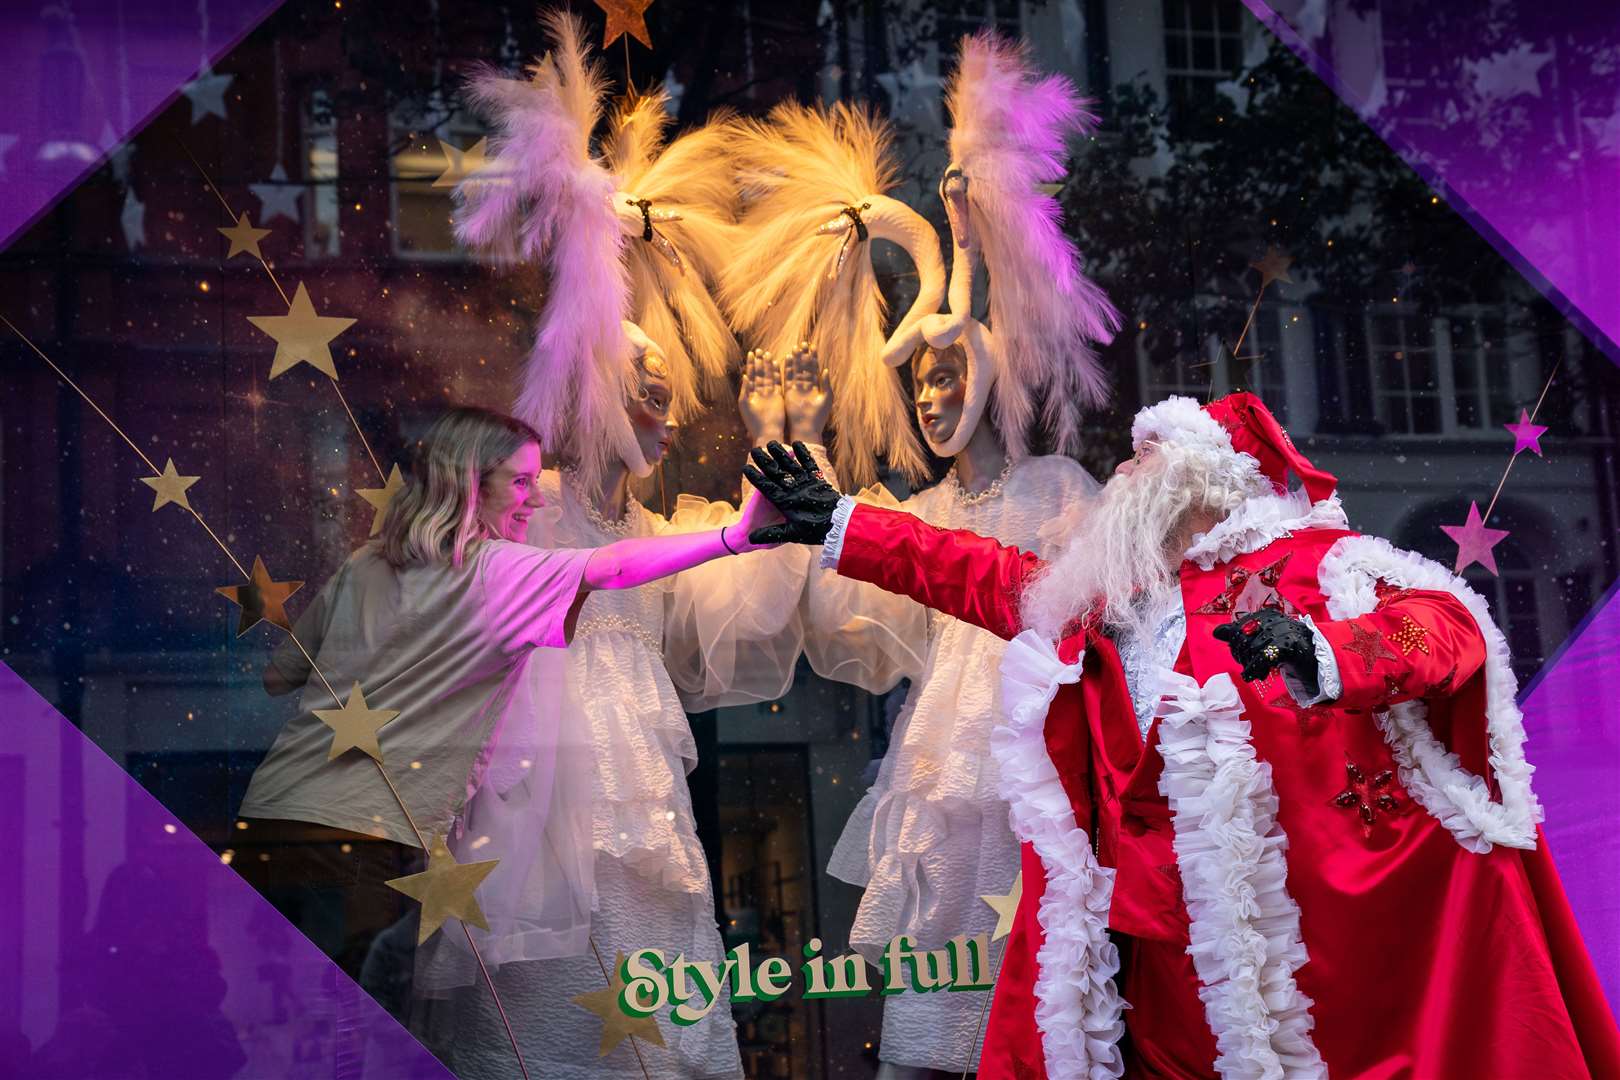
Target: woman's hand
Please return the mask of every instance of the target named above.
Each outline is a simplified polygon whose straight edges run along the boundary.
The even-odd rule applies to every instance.
[[[788,431],[792,441],[820,445],[824,443],[823,433],[831,408],[830,382],[814,348],[806,340],[784,361],[782,378]]]
[[[768,350],[750,350],[744,360],[738,403],[739,412],[745,427],[755,445],[764,445],[771,441],[779,441],[784,437],[785,421],[781,370]]]
[[[740,552],[778,546],[770,543],[755,543],[749,538],[758,530],[783,523],[785,519],[775,507],[755,489],[751,491],[744,504],[740,521],[725,527],[725,543],[728,549]]]

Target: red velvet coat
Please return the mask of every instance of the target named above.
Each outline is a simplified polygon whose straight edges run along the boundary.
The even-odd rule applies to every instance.
[[[1089,628],[1069,636],[1045,662],[1053,673],[1080,661],[1033,696],[1005,684],[1006,711],[1037,709],[1034,731],[1062,786],[1055,806],[1030,793],[1045,761],[1025,770],[1011,729],[997,752],[1023,848],[1023,895],[1006,948],[978,1076],[985,1080],[1081,1076],[1327,1076],[1338,1078],[1620,1077],[1620,1040],[1537,827],[1504,643],[1477,596],[1436,564],[1308,517],[1287,521],[1286,507],[1181,571],[1187,630],[1175,683],[1143,743],[1113,641]],[[845,527],[837,570],[922,602],[1027,647],[1052,648],[1019,631],[1017,597],[1039,560],[970,533],[941,531],[903,513],[860,506]],[[1333,648],[1345,688],[1332,705],[1298,708],[1277,678],[1246,684],[1213,627],[1258,603],[1309,616]],[[1116,965],[1130,1037],[1120,1041]],[[1089,921],[1089,952],[1068,939]],[[1042,900],[1055,873],[1066,895]],[[1050,825],[1072,810],[1071,837]],[[1099,930],[1104,919],[1121,957]]]

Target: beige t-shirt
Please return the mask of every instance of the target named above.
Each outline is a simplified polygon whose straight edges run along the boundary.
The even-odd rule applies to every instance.
[[[415,565],[395,571],[370,544],[354,553],[298,619],[294,631],[334,690],[347,701],[357,680],[369,708],[399,709],[399,715],[378,731],[384,766],[426,840],[444,831],[478,785],[519,675],[533,648],[567,646],[567,615],[580,587],[589,550],[539,548],[495,539],[478,543],[461,565]],[[290,638],[278,648],[271,662],[292,684],[304,684],[299,713],[285,726],[251,780],[239,814],[244,817],[304,820],[415,845],[417,841],[372,759],[356,748],[328,761],[333,732],[312,711],[338,707]]]

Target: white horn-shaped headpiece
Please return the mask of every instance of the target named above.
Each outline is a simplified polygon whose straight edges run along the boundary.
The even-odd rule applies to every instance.
[[[568,13],[551,13],[542,18],[556,46],[519,80],[487,66],[471,76],[466,97],[488,117],[492,130],[490,165],[457,187],[456,235],[465,245],[543,263],[547,292],[514,412],[539,430],[547,451],[575,458],[586,484],[594,486],[603,466],[617,456],[639,476],[651,471],[626,418],[626,404],[639,390],[643,357],[659,356],[671,387],[671,415],[680,424],[700,410],[700,389],[721,380],[737,346],[704,282],[730,244],[732,187],[724,125],[709,125],[664,145],[668,118],[661,90],[632,100],[612,117],[599,157],[592,155],[592,136],[603,115],[607,84],[585,45],[583,23]]]
[[[907,342],[922,319],[937,312],[947,284],[936,231],[907,205],[882,193],[894,183],[886,127],[864,111],[840,104],[824,110],[788,103],[774,109],[767,122],[738,123],[734,151],[743,202],[743,243],[722,272],[722,299],[739,331],[750,335],[756,344],[783,356],[803,340],[815,347],[832,382],[835,435],[834,459],[841,482],[858,485],[876,480],[878,458],[915,481],[926,476],[926,459],[911,422],[910,405],[890,365],[905,361]],[[889,240],[907,251],[918,271],[918,295],[891,335],[884,332],[884,304],[871,261],[872,240]]]

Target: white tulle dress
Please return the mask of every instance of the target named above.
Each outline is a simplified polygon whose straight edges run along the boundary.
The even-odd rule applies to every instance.
[[[908,934],[917,948],[941,948],[952,936],[992,932],[998,917],[980,896],[1009,893],[1019,870],[1019,849],[997,790],[997,772],[988,741],[999,714],[1001,639],[881,589],[813,568],[804,598],[806,652],[817,673],[881,694],[906,677],[913,681],[876,780],[854,811],[829,860],[829,874],[865,888],[850,935],[851,945],[872,958],[897,934]],[[1067,458],[1043,455],[1014,463],[986,492],[969,496],[950,472],[942,482],[899,503],[879,487],[862,494],[861,500],[897,506],[936,526],[972,531],[1047,556],[1059,549],[1065,525],[1074,523],[1099,486],[1081,466]],[[879,1056],[885,1063],[960,1072],[977,1066],[979,1024],[986,1002],[980,993],[898,994],[885,1000]]]
[[[572,999],[607,985],[596,954],[610,967],[618,953],[653,947],[694,960],[724,962],[711,885],[685,778],[697,759],[686,711],[775,699],[787,691],[803,639],[798,604],[812,552],[786,546],[712,562],[636,590],[593,592],[585,601],[560,671],[535,664],[532,689],[536,709],[565,708],[579,713],[561,729],[588,732],[589,813],[559,798],[539,837],[514,824],[526,811],[509,803],[522,783],[499,795],[489,785],[474,799],[457,855],[461,862],[491,857],[494,845],[476,846],[482,836],[505,837],[504,847],[526,844],[549,869],[572,864],[563,875],[539,871],[526,899],[522,880],[489,878],[490,907],[523,909],[526,932],[504,934],[498,913],[487,912],[497,937],[480,946],[498,962],[492,975],[532,1075],[557,1080],[622,1080],[647,1074],[657,1080],[743,1076],[728,995],[700,1022],[685,1028],[657,1015],[665,1046],[624,1042],[605,1056],[597,1055],[602,1022]],[[548,471],[540,479],[547,506],[531,524],[531,541],[543,546],[596,547],[624,538],[715,528],[738,517],[734,507],[683,496],[669,520],[632,502],[621,522],[604,521],[581,497],[571,477]],[[463,1080],[518,1076],[504,1028],[486,987],[462,965],[448,1002],[437,1005],[427,1040]],[[559,907],[555,880],[567,879],[589,913],[548,920],[545,934],[533,929],[541,910]],[[559,753],[554,781],[559,786],[581,779]],[[498,853],[521,860],[533,854],[525,850]]]

